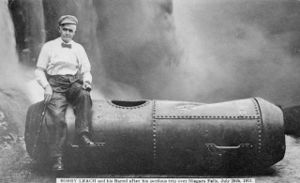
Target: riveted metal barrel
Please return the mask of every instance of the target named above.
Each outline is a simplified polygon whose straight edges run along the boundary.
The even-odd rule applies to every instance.
[[[142,101],[93,101],[92,128],[93,139],[99,146],[95,148],[79,148],[77,141],[74,124],[75,118],[70,107],[67,112],[66,119],[68,130],[68,138],[67,143],[69,159],[80,159],[81,155],[89,153],[87,161],[95,166],[100,170],[112,171],[125,169],[134,172],[151,172],[155,171],[164,173],[173,172],[191,172],[196,173],[200,171],[239,168],[264,168],[272,165],[284,158],[285,148],[285,141],[282,109],[260,98],[252,98],[219,103],[206,104],[191,102],[148,100]],[[28,136],[33,136],[30,130],[35,128],[26,128]],[[30,142],[25,138],[29,153],[31,148]],[[27,121],[25,125],[37,125]]]

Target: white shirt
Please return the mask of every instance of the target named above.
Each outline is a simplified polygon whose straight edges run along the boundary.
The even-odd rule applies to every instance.
[[[73,75],[77,73],[78,71],[83,74],[83,80],[92,83],[92,77],[90,72],[91,68],[89,60],[85,51],[83,47],[78,43],[72,41],[66,44],[71,44],[71,48],[62,47],[63,40],[59,37],[55,39],[48,42],[44,44],[39,55],[37,63],[37,67],[43,70],[50,75],[65,75],[69,74]],[[41,73],[37,72],[38,68],[36,71],[37,81],[44,87],[49,84],[45,76],[41,76]]]

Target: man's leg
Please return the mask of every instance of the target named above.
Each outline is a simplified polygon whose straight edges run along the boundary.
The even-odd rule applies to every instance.
[[[48,140],[50,152],[50,156],[53,160],[54,162],[53,166],[53,170],[57,171],[59,170],[63,170],[62,158],[63,156],[63,148],[65,144],[67,132],[65,118],[65,112],[68,104],[65,95],[61,93],[54,92],[52,97],[50,101],[47,105],[47,114],[48,118],[46,118],[46,123],[48,134]]]
[[[74,83],[73,83],[70,89],[67,93],[67,98],[74,107],[75,111],[76,118],[75,122],[76,132],[79,136],[81,140],[81,141],[84,145],[93,146],[95,145],[90,139],[91,112],[92,102],[89,92],[83,89],[81,84],[76,82]]]

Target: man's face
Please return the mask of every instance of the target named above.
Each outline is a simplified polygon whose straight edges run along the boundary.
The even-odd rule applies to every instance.
[[[75,35],[76,29],[76,25],[72,24],[65,24],[60,26],[59,27],[59,31],[61,35],[62,40],[67,43],[71,41],[72,40],[74,35]]]

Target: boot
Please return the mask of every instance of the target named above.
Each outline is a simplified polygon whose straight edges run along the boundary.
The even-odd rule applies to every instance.
[[[52,170],[56,172],[61,171],[65,170],[64,169],[63,162],[62,163],[62,158],[60,155],[59,157],[55,157],[54,159],[54,163],[52,167]]]
[[[80,139],[81,140],[81,144],[84,146],[89,147],[94,147],[97,145],[92,141],[91,141],[89,137],[87,135],[83,134]]]

